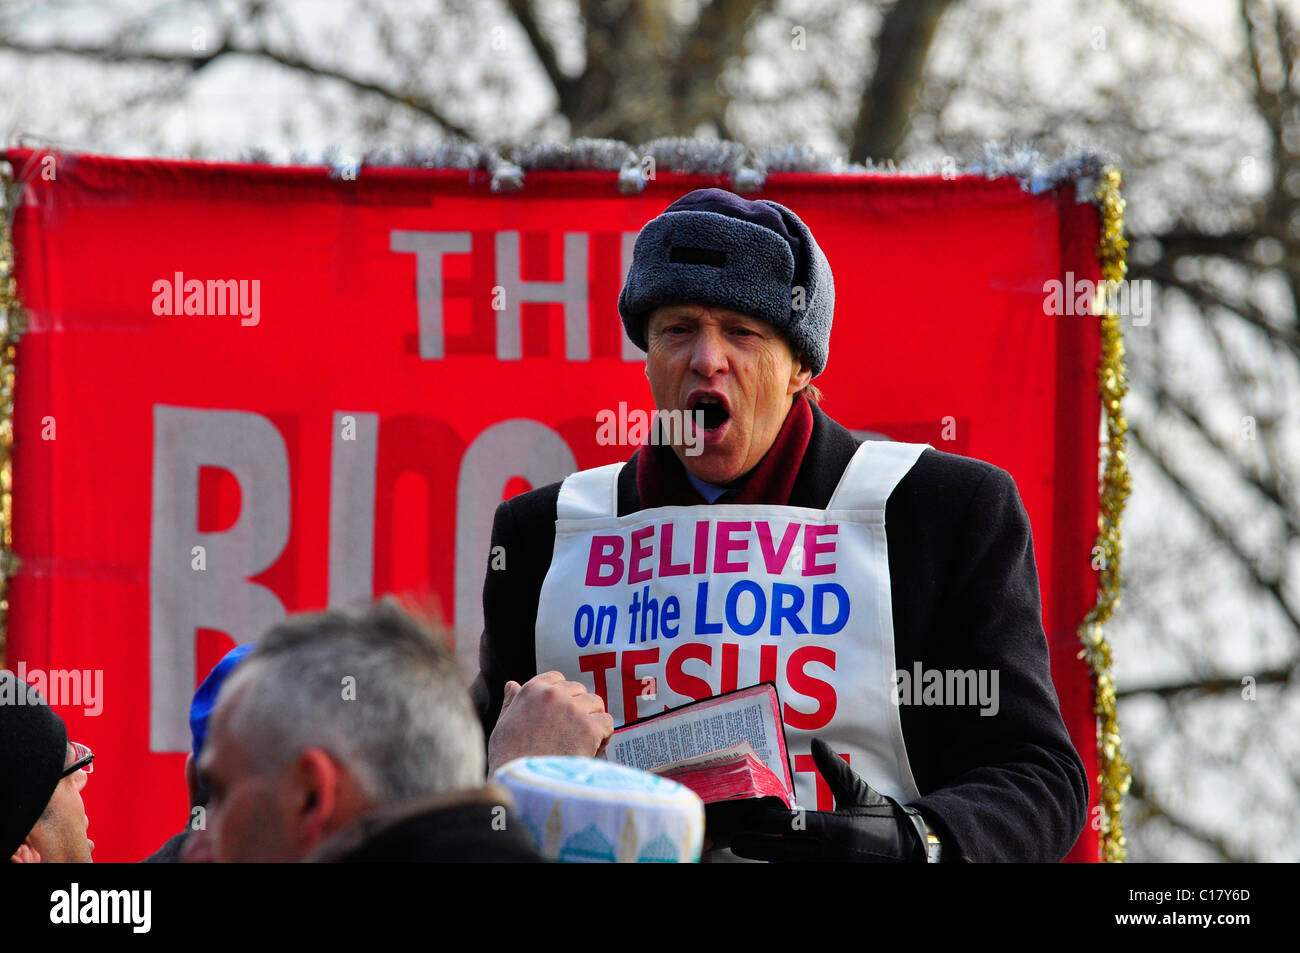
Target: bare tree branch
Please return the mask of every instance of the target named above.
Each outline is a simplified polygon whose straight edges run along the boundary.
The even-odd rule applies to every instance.
[[[771,5],[771,0],[753,3],[748,0],[713,0],[701,10],[698,22],[672,63],[673,88],[683,112],[687,114],[685,125],[692,130],[701,121],[710,121],[717,125],[721,134],[728,136],[725,113],[730,98],[719,86],[717,79],[729,60],[743,51],[745,37],[754,18],[767,12]]]
[[[1147,695],[1168,699],[1191,693],[1199,696],[1241,691],[1244,679],[1248,677],[1254,680],[1256,685],[1288,683],[1300,667],[1300,662],[1290,666],[1258,672],[1248,672],[1238,676],[1219,676],[1180,682],[1116,689],[1116,698],[1125,698]]]
[[[912,116],[918,104],[924,66],[937,24],[952,0],[910,0],[896,3],[889,7],[876,43],[878,64],[860,100],[849,149],[849,159],[861,162],[894,158],[903,141]]]
[[[1254,245],[1263,236],[1257,231],[1238,231],[1215,234],[1183,227],[1147,236],[1159,242],[1165,259],[1169,261],[1184,256],[1217,255],[1233,258],[1244,258]]]
[[[557,95],[560,111],[567,118],[573,119],[573,112],[577,104],[577,96],[580,80],[569,76],[561,70],[554,46],[542,32],[533,11],[531,0],[508,0],[508,6],[518,21]]]
[[[1231,466],[1242,481],[1261,493],[1278,508],[1289,532],[1300,537],[1300,524],[1291,514],[1292,502],[1282,496],[1278,488],[1265,481],[1262,475],[1249,468],[1239,455],[1221,441],[1195,407],[1188,401],[1175,395],[1158,383],[1150,386],[1151,396],[1158,407],[1170,408],[1176,412],[1206,440],[1217,452],[1218,456]]]
[[[290,70],[321,78],[339,81],[359,92],[374,94],[407,107],[437,123],[451,133],[472,140],[476,138],[470,129],[448,118],[432,102],[412,94],[406,94],[377,83],[359,78],[337,69],[320,66],[296,56],[264,47],[244,47],[223,43],[211,52],[197,52],[193,54],[127,50],[68,44],[32,44],[10,38],[0,38],[0,49],[34,56],[65,54],[108,63],[152,63],[186,68],[191,74],[205,68],[224,55],[237,54],[265,59]]]
[[[1203,305],[1223,308],[1262,331],[1300,356],[1300,335],[1291,329],[1278,327],[1259,309],[1244,302],[1229,300],[1217,291],[1203,283],[1195,283],[1179,279],[1171,268],[1158,265],[1132,266],[1128,275],[1133,278],[1150,278],[1165,286],[1176,288]]]
[[[112,47],[57,43],[53,44],[38,44],[26,42],[9,37],[0,37],[0,49],[35,56],[64,54],[94,61],[118,64],[133,63],[153,63],[161,65],[178,65],[192,71],[201,69],[232,50],[224,44],[211,52],[198,52],[192,53],[137,50],[128,50]]]
[[[1209,847],[1226,861],[1237,863],[1246,863],[1253,862],[1253,858],[1239,855],[1221,836],[1206,831],[1169,810],[1146,788],[1140,777],[1133,775],[1130,786],[1129,796],[1143,801],[1146,808],[1154,816],[1158,817],[1179,832]]]
[[[1224,542],[1250,575],[1257,586],[1269,593],[1290,624],[1296,636],[1300,638],[1300,617],[1287,600],[1282,590],[1283,580],[1279,577],[1269,579],[1264,576],[1255,560],[1241,545],[1222,519],[1210,510],[1179,474],[1175,472],[1162,455],[1146,438],[1142,427],[1130,420],[1128,432],[1135,442],[1152,460],[1162,473],[1176,488],[1181,496],[1213,532],[1215,536]]]

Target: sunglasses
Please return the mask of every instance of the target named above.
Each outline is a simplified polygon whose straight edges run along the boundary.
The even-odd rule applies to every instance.
[[[73,751],[75,760],[63,770],[60,779],[68,776],[79,770],[83,770],[88,774],[93,771],[93,764],[94,754],[88,747],[76,742],[68,742]]]

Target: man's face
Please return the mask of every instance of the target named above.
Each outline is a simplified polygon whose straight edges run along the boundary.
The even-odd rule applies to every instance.
[[[59,781],[52,795],[45,815],[37,822],[29,836],[30,843],[45,863],[91,863],[94,844],[87,836],[88,820],[81,794],[90,777],[85,770],[78,770]],[[64,766],[70,766],[77,756],[69,743]]]
[[[725,484],[752,471],[771,446],[786,418],[794,395],[808,383],[812,371],[797,360],[786,338],[772,324],[731,310],[690,304],[660,306],[653,311],[647,324],[647,374],[657,410],[677,410],[687,413],[693,422],[696,409],[706,413],[701,453],[692,456],[682,445],[673,449],[692,475],[709,483]]]
[[[303,854],[292,834],[291,818],[278,783],[282,772],[261,772],[244,747],[230,732],[229,724],[247,683],[234,689],[230,697],[223,697],[211,718],[199,765],[199,776],[210,794],[205,817],[206,828],[199,836],[206,841],[202,854],[220,862],[277,861],[297,861]]]

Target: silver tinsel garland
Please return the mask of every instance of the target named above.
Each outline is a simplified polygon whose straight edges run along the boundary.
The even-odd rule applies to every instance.
[[[732,141],[675,137],[657,139],[636,145],[610,139],[577,139],[570,142],[544,142],[497,148],[457,139],[427,147],[382,148],[357,159],[332,149],[323,157],[294,156],[294,164],[329,166],[332,177],[355,177],[367,166],[481,170],[490,173],[492,191],[512,191],[523,188],[530,170],[592,170],[617,172],[619,192],[639,193],[657,170],[729,177],[735,192],[744,193],[760,191],[770,173],[805,172],[845,175],[945,176],[977,175],[989,178],[1014,177],[1025,191],[1036,195],[1069,180],[1076,184],[1077,200],[1092,202],[1101,171],[1116,160],[1102,150],[1084,145],[1074,146],[1057,159],[1049,158],[1031,147],[991,142],[985,144],[977,158],[962,163],[951,157],[894,163],[853,163],[805,145],[792,144],[749,146]],[[244,161],[268,161],[264,155],[250,154]]]

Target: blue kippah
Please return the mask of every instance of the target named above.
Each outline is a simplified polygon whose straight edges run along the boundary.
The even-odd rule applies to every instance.
[[[834,306],[834,284],[830,266],[805,224],[790,209],[769,200],[747,200],[721,188],[697,189],[674,202],[641,230],[635,243],[633,261],[619,298],[619,308],[628,337],[643,350],[647,349],[646,324],[651,311],[664,304],[689,303],[723,307],[769,322],[786,334],[796,349],[808,356],[814,376],[821,373],[827,361]],[[801,309],[794,289],[803,289]]]
[[[227,678],[243,658],[256,647],[252,643],[238,646],[231,650],[218,662],[196,690],[190,709],[190,723],[192,734],[192,748],[195,761],[199,758],[207,733],[208,720],[215,705],[221,688]]]

